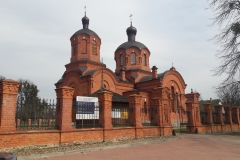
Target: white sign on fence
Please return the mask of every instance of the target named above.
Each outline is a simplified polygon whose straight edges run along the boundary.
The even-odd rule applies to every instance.
[[[99,113],[98,102],[98,98],[94,97],[87,97],[81,96],[77,96],[76,99],[76,119],[99,119]]]

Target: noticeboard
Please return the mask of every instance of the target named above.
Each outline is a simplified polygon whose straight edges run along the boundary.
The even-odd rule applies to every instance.
[[[87,97],[81,96],[77,96],[76,99],[76,119],[99,119],[99,113],[98,102],[98,98],[94,97]]]

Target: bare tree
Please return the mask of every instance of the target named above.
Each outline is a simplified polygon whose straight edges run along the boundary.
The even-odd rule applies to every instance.
[[[223,85],[217,88],[216,87],[216,92],[221,101],[222,104],[224,105],[235,106],[239,106],[240,104],[240,82],[238,81],[232,80],[234,81],[227,81],[226,85]]]
[[[214,39],[221,47],[222,48],[218,51],[217,56],[221,61],[221,65],[214,69],[214,75],[221,75],[225,73],[229,76],[225,79],[223,83],[227,82],[231,79],[234,79],[239,74],[240,60],[239,44],[240,28],[240,1],[238,0],[209,0],[210,2],[210,8],[214,11],[215,15],[213,19],[213,25],[217,24],[218,25],[220,26],[220,33],[215,36]]]

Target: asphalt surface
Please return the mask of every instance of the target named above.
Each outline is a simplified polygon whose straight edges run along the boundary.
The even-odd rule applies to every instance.
[[[240,136],[218,135],[191,134],[182,134],[173,139],[169,139],[164,141],[151,141],[132,144],[113,145],[113,146],[100,147],[63,152],[51,153],[50,154],[34,155],[23,157],[18,157],[18,160],[33,160],[31,159],[40,160],[77,160],[81,159],[88,160],[147,160],[145,159],[152,160],[158,159],[171,160],[203,160],[240,160]]]

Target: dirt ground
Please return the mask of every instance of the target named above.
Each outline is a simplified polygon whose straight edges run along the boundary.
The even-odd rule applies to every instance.
[[[181,135],[177,135],[178,139],[170,139],[165,141],[157,142],[134,144],[132,146],[126,145],[112,146],[103,149],[99,148],[93,148],[89,150],[82,150],[70,152],[65,155],[62,153],[54,153],[46,155],[41,155],[42,158],[38,157],[18,157],[19,160],[33,159],[38,160],[77,160],[81,159],[88,160],[148,160],[162,159],[167,160],[203,160],[201,159],[210,160],[240,160],[240,136],[224,135],[190,134],[183,134]]]

